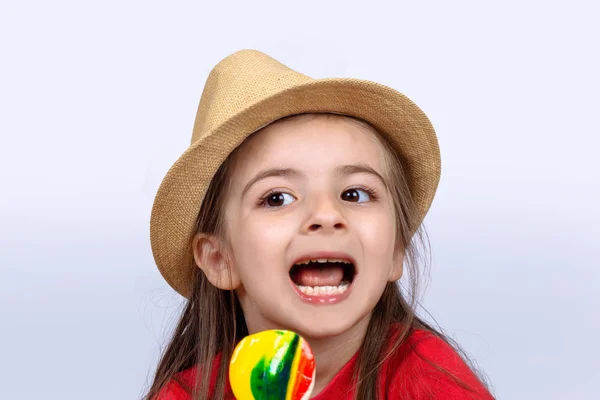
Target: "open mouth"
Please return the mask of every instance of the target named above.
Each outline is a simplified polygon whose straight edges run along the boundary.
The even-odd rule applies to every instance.
[[[311,296],[334,296],[344,294],[348,289],[354,280],[356,273],[356,268],[352,262],[345,260],[320,259],[322,260],[312,260],[294,264],[289,273],[291,281],[293,282],[301,293]]]

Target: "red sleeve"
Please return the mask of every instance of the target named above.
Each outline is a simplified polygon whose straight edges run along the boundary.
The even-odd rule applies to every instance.
[[[186,400],[190,399],[190,395],[174,380],[170,380],[167,385],[163,387],[157,396],[155,400]]]
[[[201,367],[200,369],[196,366],[194,366],[178,373],[161,389],[155,400],[191,400],[191,389],[196,386],[196,374],[201,372]],[[220,354],[218,354],[213,361],[209,386],[209,393],[213,392],[218,372],[218,368],[220,364]],[[227,384],[226,392],[226,396],[231,394],[231,388]]]
[[[157,396],[154,400],[191,400],[191,395],[181,384],[185,385],[189,388],[194,387],[195,376],[197,368],[196,367],[192,367],[176,374],[176,376],[169,380],[167,384],[162,388]]]
[[[400,355],[392,364],[392,368],[388,373],[388,386],[387,391],[391,399],[412,399],[416,400],[433,399],[460,400],[494,400],[492,396],[462,359],[451,346],[441,339],[429,332],[417,331],[411,336],[412,348],[407,344],[404,345]],[[436,365],[448,371],[470,388],[466,388],[447,374],[435,367]]]

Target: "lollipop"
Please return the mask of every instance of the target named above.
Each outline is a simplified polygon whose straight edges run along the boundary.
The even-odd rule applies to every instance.
[[[315,371],[315,361],[311,350],[307,342],[300,336],[294,332],[282,330],[269,330],[247,336],[237,345],[231,359],[229,369],[230,383],[235,397],[239,400],[305,400],[309,398],[314,385]]]

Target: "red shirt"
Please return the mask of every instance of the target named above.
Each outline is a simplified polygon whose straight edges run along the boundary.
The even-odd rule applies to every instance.
[[[418,355],[405,342],[394,355],[384,365],[380,379],[380,387],[384,388],[388,400],[410,400],[433,399],[462,400],[493,400],[492,396],[483,386],[474,374],[451,347],[439,338],[428,332],[417,330],[412,333],[409,339],[414,345],[416,351],[436,365],[445,369],[467,384],[473,391],[465,390],[444,373],[438,370]],[[353,387],[353,368],[357,359],[356,353],[320,393],[311,400],[354,400],[354,396],[348,393],[348,388]],[[184,390],[176,381],[172,380],[161,391],[157,400],[191,400],[191,395]],[[192,367],[178,374],[178,378],[190,387],[194,386],[196,367]],[[227,383],[226,392],[226,398],[235,400],[230,387]],[[216,358],[213,368],[213,385],[220,358]]]

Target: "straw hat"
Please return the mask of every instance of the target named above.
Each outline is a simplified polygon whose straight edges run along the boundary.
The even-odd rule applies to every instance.
[[[267,55],[255,50],[241,50],[221,60],[209,74],[201,97],[193,130],[191,144],[168,171],[159,188],[152,209],[150,224],[151,245],[155,261],[161,273],[170,286],[183,296],[189,299],[194,269],[190,243],[195,231],[195,223],[207,188],[214,174],[230,152],[251,134],[272,122],[286,116],[304,113],[335,113],[357,117],[366,121],[389,139],[405,161],[408,167],[410,189],[420,211],[420,223],[429,209],[439,182],[441,166],[438,142],[430,121],[420,108],[398,91],[374,82],[350,78],[336,78],[314,79],[293,70]]]

